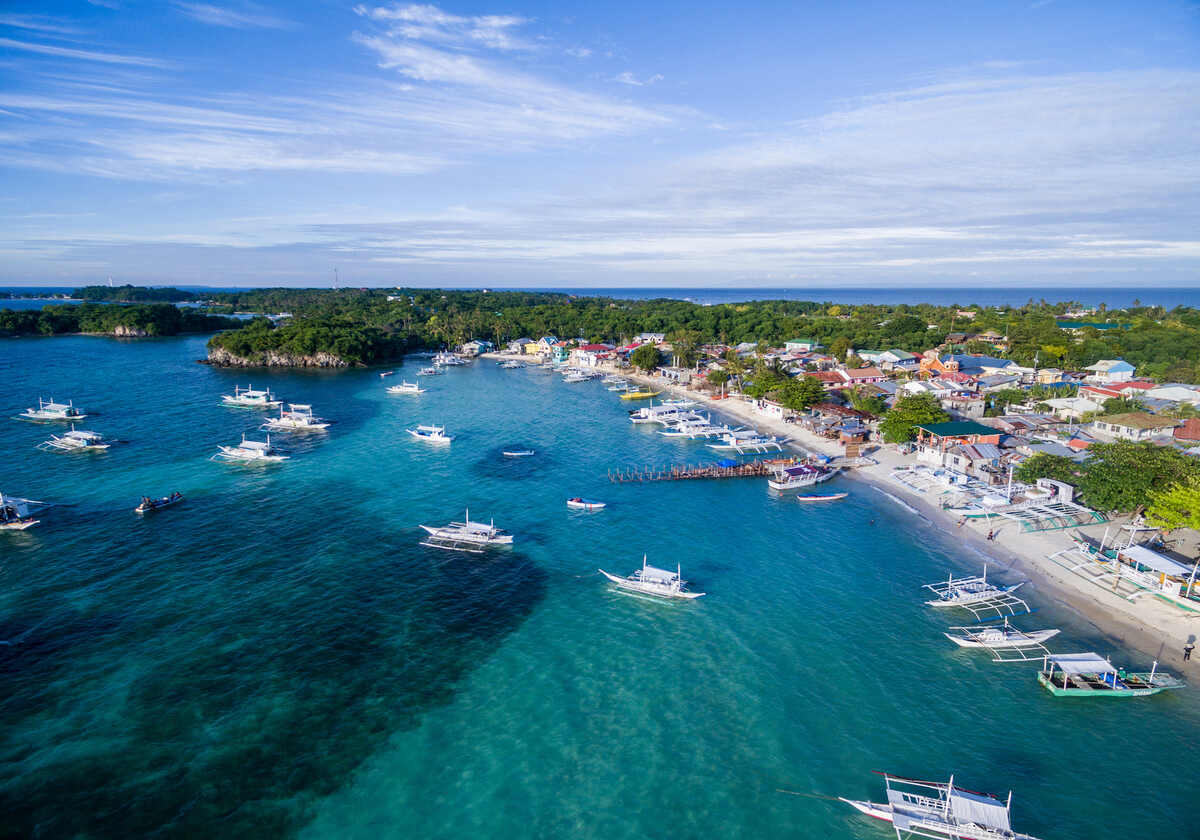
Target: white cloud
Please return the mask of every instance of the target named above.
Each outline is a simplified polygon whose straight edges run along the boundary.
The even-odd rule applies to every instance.
[[[568,48],[564,51],[566,54],[576,58],[583,59],[590,57],[593,53],[591,49],[584,47],[576,47],[572,48]]]
[[[7,14],[0,16],[0,26],[22,29],[56,35],[75,35],[81,32],[78,28],[62,22],[55,18],[41,15],[21,15]]]
[[[459,16],[445,12],[435,6],[414,4],[404,5],[397,4],[389,7],[357,5],[353,8],[356,13],[371,20],[388,24],[388,36],[425,41],[460,47],[477,47],[506,51],[533,49],[532,45],[515,34],[514,30],[531,21],[526,18],[510,15]]]
[[[254,4],[246,4],[239,8],[235,8],[197,2],[187,2],[183,0],[174,0],[173,5],[186,15],[196,21],[220,27],[242,29],[258,28],[277,29],[285,29],[294,26],[291,22],[272,15]]]
[[[664,78],[661,74],[655,74],[644,80],[638,80],[632,72],[628,71],[624,71],[613,78],[613,81],[632,86],[640,86],[651,85],[656,83]]]
[[[166,66],[165,62],[147,58],[61,47],[43,44],[18,41],[6,38],[0,38],[0,47],[56,57],[98,62],[102,63],[154,67]]]

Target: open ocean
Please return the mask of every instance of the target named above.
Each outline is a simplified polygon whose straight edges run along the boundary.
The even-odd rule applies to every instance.
[[[872,288],[837,287],[833,288],[546,288],[510,290],[555,292],[622,299],[671,298],[709,305],[757,300],[803,300],[847,304],[906,304],[927,303],[942,305],[1020,306],[1029,301],[1076,302],[1086,307],[1094,307],[1102,303],[1114,308],[1132,306],[1136,300],[1142,305],[1181,306],[1200,307],[1200,288],[1164,287],[1138,288],[1065,288],[991,287],[980,285],[949,288],[919,288],[899,286]],[[73,287],[40,288],[36,287],[0,287],[0,291],[23,295],[69,293]],[[0,299],[0,308],[39,309],[48,303],[64,302],[33,299],[8,301]],[[187,291],[233,291],[214,287],[178,286]]]
[[[843,503],[807,506],[768,494],[762,478],[612,486],[609,468],[708,460],[701,443],[674,441],[626,421],[626,407],[597,382],[569,385],[546,373],[502,370],[487,360],[428,379],[422,396],[388,396],[383,390],[427,362],[413,358],[385,381],[375,371],[242,373],[203,366],[204,337],[125,341],[95,337],[5,338],[0,356],[0,486],[6,493],[60,502],[29,532],[0,533],[0,836],[51,838],[211,837],[396,838],[886,838],[885,827],[828,797],[881,798],[880,769],[1014,795],[1014,826],[1050,840],[1118,833],[1147,840],[1193,837],[1200,688],[1107,703],[1053,698],[1037,684],[1034,664],[1001,664],[955,648],[940,634],[952,620],[925,607],[921,584],[979,570],[981,558],[873,488],[839,478],[828,486],[852,493]],[[208,461],[216,446],[255,432],[263,413],[222,407],[219,395],[253,382],[336,421],[327,434],[272,437],[296,457],[274,468],[240,468]],[[81,425],[127,441],[100,455],[51,454],[34,447],[59,427],[8,420],[42,395],[75,402],[92,414]],[[514,548],[478,557],[421,548],[418,524],[460,520],[465,509],[516,534]],[[1125,649],[1033,588],[1034,613],[1021,626],[1064,628],[1053,648],[1109,653],[1119,665],[1149,668],[1150,655]],[[595,571],[631,572],[643,557],[682,571],[706,597],[689,604],[653,603],[615,593]],[[426,447],[403,432],[417,422],[444,423],[457,438],[448,450]],[[140,495],[186,494],[186,504],[142,518],[131,513]],[[570,513],[563,501],[574,494],[607,500],[605,512]],[[511,445],[536,449],[533,459],[505,460],[499,451]]]

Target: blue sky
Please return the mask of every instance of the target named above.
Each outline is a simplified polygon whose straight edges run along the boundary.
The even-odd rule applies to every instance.
[[[336,267],[344,284],[479,286],[667,286],[992,285],[1065,286],[1200,285],[1200,3],[959,0],[940,3],[405,3],[81,0],[0,4],[0,285],[66,285],[98,281],[224,285],[329,285]]]

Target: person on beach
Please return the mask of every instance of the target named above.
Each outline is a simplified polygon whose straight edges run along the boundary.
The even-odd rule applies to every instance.
[[[1184,661],[1189,661],[1193,650],[1195,646],[1193,642],[1189,641],[1190,642],[1185,643],[1183,650],[1183,657]]]
[[[993,530],[989,530],[988,534],[986,539],[989,541],[994,541],[995,534]]]

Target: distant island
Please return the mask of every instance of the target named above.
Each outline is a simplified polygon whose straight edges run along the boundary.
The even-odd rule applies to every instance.
[[[142,305],[118,306],[85,303],[76,305],[52,305],[39,310],[18,310],[0,309],[0,335],[36,335],[49,336],[71,334],[91,334],[121,337],[149,337],[208,332],[239,327],[241,322],[232,318],[179,307],[166,303]]]

